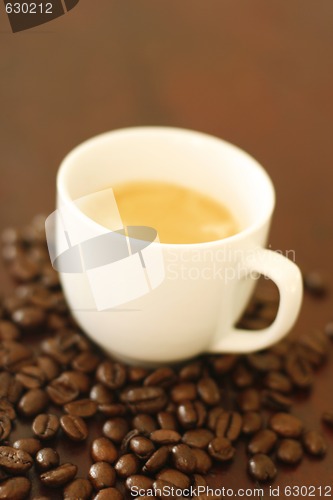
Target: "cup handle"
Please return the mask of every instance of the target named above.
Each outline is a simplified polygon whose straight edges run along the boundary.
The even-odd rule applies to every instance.
[[[280,295],[280,299],[279,308],[275,320],[269,327],[259,330],[252,331],[231,327],[230,331],[219,338],[208,348],[208,352],[215,353],[246,353],[266,348],[280,340],[293,326],[297,318],[301,306],[303,291],[302,276],[298,266],[285,257],[278,253],[267,249],[259,249],[247,256],[241,264],[241,269],[244,270],[244,277],[254,272],[261,274],[272,280],[278,287]]]

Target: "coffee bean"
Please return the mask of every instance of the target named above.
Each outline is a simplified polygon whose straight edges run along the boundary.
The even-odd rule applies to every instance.
[[[33,357],[33,353],[30,348],[23,345],[15,341],[2,341],[0,347],[0,367],[6,370],[11,371],[16,371],[26,364],[30,364]]]
[[[130,441],[129,446],[131,451],[140,458],[145,459],[149,458],[155,450],[155,446],[151,440],[143,436],[134,436]]]
[[[254,434],[260,430],[262,426],[263,422],[262,421],[262,416],[260,413],[256,412],[247,412],[243,414],[242,421],[242,433],[246,435],[250,435]]]
[[[268,373],[267,374],[264,379],[264,384],[267,388],[273,390],[271,391],[276,391],[284,393],[289,393],[292,389],[292,384],[290,378],[284,374],[280,372],[276,371],[272,371]]]
[[[37,453],[35,459],[37,468],[42,471],[45,471],[51,469],[58,466],[60,460],[57,451],[51,448],[41,448]]]
[[[28,495],[31,488],[31,484],[30,480],[24,477],[14,477],[16,478],[11,478],[4,481],[0,483],[0,499],[19,500],[25,499]]]
[[[142,470],[147,473],[150,474],[157,472],[165,466],[168,460],[169,456],[169,447],[167,446],[162,446],[151,455],[145,463]]]
[[[271,452],[275,445],[277,441],[277,436],[275,432],[271,430],[267,429],[262,429],[255,434],[252,438],[248,445],[248,451],[252,454],[256,454],[260,453],[263,454],[267,454]]]
[[[167,498],[172,498],[183,499],[183,497],[176,494],[178,493],[173,490],[175,489],[175,485],[167,481],[160,479],[158,479],[154,481],[153,485],[153,489],[155,493],[157,498],[161,500],[167,500]],[[142,498],[144,497],[140,497],[140,499]],[[148,497],[148,495],[145,496]]]
[[[292,400],[285,395],[275,391],[270,391],[264,390],[261,394],[261,401],[263,405],[268,408],[272,409],[276,411],[285,411],[289,410],[292,404]]]
[[[65,345],[60,341],[58,337],[54,338],[50,338],[42,342],[41,345],[42,352],[46,355],[52,358],[53,360],[62,365],[66,365],[70,363],[74,358],[76,354],[76,351],[74,347],[68,347],[67,343]]]
[[[124,416],[126,413],[126,406],[120,403],[114,403],[112,404],[99,404],[98,407],[98,411],[104,415],[108,417],[113,417]]]
[[[45,472],[40,475],[40,479],[43,485],[50,487],[54,487],[56,488],[64,485],[72,480],[75,476],[77,472],[77,466],[73,464],[69,463],[64,463],[56,468]]]
[[[205,378],[200,379],[197,386],[199,395],[203,402],[207,405],[212,406],[217,405],[220,401],[220,392],[218,387],[216,383],[212,378],[208,377],[203,377]]]
[[[153,417],[151,415],[143,414],[137,414],[133,419],[132,423],[133,427],[143,434],[150,435],[150,433],[157,429],[157,424]]]
[[[313,271],[304,275],[304,287],[306,291],[310,294],[315,297],[321,298],[325,296],[327,293],[327,289],[326,284],[322,276],[319,272]]]
[[[301,445],[298,441],[291,439],[283,439],[279,445],[277,451],[277,456],[280,461],[287,464],[293,465],[299,462],[302,458],[303,454],[303,450]]]
[[[207,482],[204,477],[200,474],[194,474],[193,477],[193,487],[194,491],[197,491],[199,487],[207,488]],[[209,497],[209,495],[198,495],[198,498],[202,498],[200,499],[203,500]],[[216,497],[211,497],[216,500],[217,500]]]
[[[260,409],[261,403],[261,399],[260,394],[258,390],[253,388],[247,388],[238,394],[237,398],[237,402],[239,407],[242,412],[253,411],[257,411]]]
[[[122,454],[126,453],[129,449],[130,445],[130,442],[132,438],[140,435],[140,432],[136,429],[131,429],[126,435],[122,441],[120,448],[120,453]]]
[[[244,363],[240,362],[235,366],[235,367],[232,372],[232,378],[234,385],[238,388],[242,389],[250,386],[253,385],[254,381],[254,372],[249,369]]]
[[[32,389],[39,388],[43,386],[46,380],[45,375],[39,367],[31,365],[26,365],[28,366],[23,366],[20,370],[20,372],[16,374],[16,378],[24,387],[28,389]]]
[[[183,490],[189,488],[191,482],[189,477],[185,474],[175,469],[169,468],[167,468],[157,473],[156,478],[159,479],[169,482],[177,488],[179,488]]]
[[[322,421],[327,425],[330,427],[333,427],[333,411],[327,411],[322,414]]]
[[[231,460],[234,456],[236,450],[232,445],[231,441],[229,439],[222,437],[216,437],[209,443],[208,447],[208,451],[211,457],[213,457],[215,460],[223,462]]]
[[[248,468],[250,474],[255,480],[264,482],[273,480],[276,477],[277,471],[273,461],[267,455],[261,454],[257,454],[250,458]]]
[[[300,419],[292,415],[285,413],[280,412],[272,416],[269,422],[269,427],[273,430],[279,435],[283,437],[292,438],[296,438],[300,436],[302,432],[303,428],[303,424]]]
[[[121,443],[125,436],[129,432],[129,428],[128,424],[126,420],[122,418],[114,418],[106,421],[103,426],[103,434],[114,442],[117,443]]]
[[[131,383],[136,383],[140,382],[146,378],[149,374],[149,370],[146,369],[142,367],[133,366],[129,366],[128,369],[128,381]]]
[[[146,476],[142,475],[132,475],[127,478],[125,483],[126,489],[130,490],[134,488],[143,492],[145,492],[148,490],[152,489],[153,481],[152,479]]]
[[[116,471],[118,476],[122,478],[126,478],[139,472],[140,462],[137,456],[131,453],[128,453],[121,456],[116,462],[114,467]]]
[[[47,356],[38,356],[36,361],[38,366],[41,370],[44,376],[47,381],[51,381],[52,380],[58,376],[60,372],[60,368],[57,362],[51,358]]]
[[[12,473],[21,473],[26,471],[31,468],[33,464],[33,460],[30,454],[22,450],[18,450],[12,447],[8,446],[0,446],[0,466],[6,470]]]
[[[261,353],[251,354],[247,356],[247,361],[252,368],[260,372],[277,371],[281,368],[281,361],[279,356],[271,352],[267,351],[268,352]]]
[[[212,363],[213,367],[214,370],[217,375],[221,375],[230,372],[232,369],[236,364],[238,360],[238,356],[237,355],[229,354],[231,355],[227,355],[217,356],[212,359]]]
[[[216,407],[208,411],[208,425],[209,429],[215,432],[216,426],[219,416],[223,414],[225,412],[224,408],[218,407]]]
[[[16,403],[19,399],[22,392],[23,388],[22,384],[13,377],[10,373],[6,372],[0,372],[0,398],[5,398],[11,403]]]
[[[95,401],[100,405],[105,404],[109,404],[113,403],[114,399],[113,395],[108,388],[104,386],[105,385],[99,383],[99,384],[94,385],[91,389],[89,395],[91,400]]]
[[[218,417],[215,429],[216,437],[224,437],[232,441],[237,440],[240,434],[242,427],[242,418],[240,414],[236,412],[224,412]]]
[[[100,437],[95,439],[92,443],[91,448],[91,455],[94,461],[98,462],[99,461],[104,461],[110,463],[115,462],[118,456],[117,450],[115,446],[108,438],[104,437]]]
[[[179,443],[181,439],[181,435],[177,432],[173,430],[163,429],[153,431],[150,435],[150,439],[155,443],[159,445],[163,445],[174,444]]]
[[[12,319],[17,326],[25,330],[31,330],[39,328],[44,324],[46,320],[46,316],[44,311],[40,308],[35,306],[27,306],[16,310],[12,315]]]
[[[90,417],[95,415],[97,411],[97,404],[95,401],[88,399],[81,399],[66,404],[64,407],[64,410],[71,415],[85,418]]]
[[[108,488],[102,489],[93,497],[93,500],[123,500],[123,496],[121,492],[116,488],[112,487]]]
[[[42,448],[41,442],[37,439],[33,438],[23,438],[16,440],[13,444],[13,448],[27,452],[30,456],[35,456],[38,451]]]
[[[177,407],[177,416],[180,423],[184,429],[189,429],[197,427],[201,427],[204,423],[206,419],[207,413],[206,409],[202,402],[198,401],[185,401]]]
[[[330,321],[325,325],[324,332],[327,337],[329,340],[333,340],[333,321]]]
[[[159,387],[141,387],[137,388],[134,388],[127,391],[125,397],[125,401],[133,413],[147,413],[152,414],[157,413],[162,410],[165,406],[167,402],[167,397],[165,392],[163,388]]]
[[[171,393],[170,393],[172,401],[176,403],[181,403],[188,400],[195,400],[197,397],[197,388],[195,384],[190,382],[186,383],[183,383],[176,385],[172,388]]]
[[[177,431],[178,427],[176,418],[174,414],[168,411],[162,411],[157,414],[157,420],[161,429]]]
[[[86,479],[81,478],[77,478],[66,486],[64,489],[64,499],[72,500],[76,499],[85,500],[90,500],[93,489],[91,483]]]
[[[59,419],[56,415],[52,414],[39,414],[34,420],[32,426],[33,433],[38,437],[43,440],[51,439],[55,436],[58,431],[60,424]]]
[[[20,338],[20,332],[16,325],[15,325],[11,322],[4,320],[0,320],[0,341],[14,341]]]
[[[185,381],[196,381],[201,377],[202,371],[202,363],[199,361],[195,361],[193,362],[188,364],[183,367],[179,372],[179,376],[180,380]]]
[[[77,398],[79,394],[79,390],[75,384],[67,377],[62,376],[54,380],[45,388],[48,394],[53,403],[57,405],[62,406],[72,401]]]
[[[196,467],[196,458],[192,451],[190,447],[184,444],[180,444],[172,447],[172,456],[173,464],[176,469],[187,474],[190,474],[194,472]]]
[[[39,266],[35,262],[28,258],[24,256],[20,256],[15,259],[10,267],[10,274],[16,281],[21,282],[26,282],[31,281],[37,278],[39,274]]]
[[[74,358],[72,362],[72,366],[74,370],[82,371],[82,372],[86,373],[90,373],[94,371],[97,367],[100,361],[99,357],[93,353],[88,351],[86,351],[81,353]]]
[[[98,490],[114,486],[116,482],[116,474],[115,470],[109,463],[105,462],[97,462],[90,466],[88,477],[94,488]]]
[[[302,440],[304,447],[308,454],[318,457],[325,455],[327,451],[327,445],[323,437],[319,432],[315,431],[307,431],[302,435]]]
[[[88,428],[84,420],[80,417],[72,415],[63,415],[60,419],[60,424],[62,428],[65,433],[71,440],[76,441],[84,441],[88,436]]]
[[[45,409],[49,402],[48,396],[44,390],[40,389],[30,389],[23,395],[18,404],[18,409],[23,415],[27,417],[31,417],[36,415],[41,412]]]
[[[67,380],[75,387],[79,390],[79,393],[84,393],[84,394],[89,392],[91,387],[91,378],[86,374],[85,373],[73,370],[74,371],[66,371],[62,373],[63,374],[59,376],[57,380],[63,380],[67,381]]]
[[[0,415],[0,440],[2,441],[6,439],[9,435],[11,431],[11,421],[8,416],[4,415]]]
[[[210,431],[206,429],[193,429],[195,430],[190,430],[185,433],[182,438],[182,441],[186,444],[192,447],[196,447],[202,449],[206,448],[210,442],[211,442],[214,437],[213,433]]]
[[[198,448],[191,448],[192,452],[195,458],[196,463],[195,467],[195,471],[200,474],[206,474],[209,472],[213,465],[212,460],[206,451],[203,450]]]
[[[111,389],[119,389],[125,384],[127,375],[125,366],[119,363],[115,363],[110,361],[106,361],[101,363],[98,368],[96,374],[97,380],[106,386]]]
[[[293,384],[298,387],[303,388],[307,388],[311,386],[313,382],[313,370],[309,362],[305,359],[300,356],[296,349],[289,351],[285,359],[285,369]]]
[[[160,386],[165,388],[169,387],[175,383],[177,379],[176,374],[173,369],[165,367],[166,368],[159,368],[146,377],[144,381],[144,386]]]
[[[4,415],[10,419],[10,420],[14,420],[16,417],[16,413],[14,408],[12,404],[7,399],[3,397],[4,398],[0,398],[0,415]]]

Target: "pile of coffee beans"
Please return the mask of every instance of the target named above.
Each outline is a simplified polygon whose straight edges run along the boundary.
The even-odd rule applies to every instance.
[[[306,392],[312,385],[316,369],[324,362],[331,345],[333,326],[328,324],[325,331],[311,331],[295,341],[288,338],[268,350],[248,355],[232,355],[204,356],[177,367],[163,367],[153,370],[125,365],[109,358],[87,339],[70,316],[59,283],[58,275],[51,267],[45,242],[44,217],[37,217],[24,230],[8,229],[2,233],[2,257],[15,283],[14,291],[0,300],[0,498],[21,499],[29,496],[32,482],[38,482],[38,494],[34,499],[57,498],[57,487],[65,499],[121,500],[135,491],[156,489],[156,497],[163,498],[163,487],[168,486],[183,490],[206,485],[205,476],[218,464],[226,464],[234,459],[237,441],[245,441],[244,469],[257,482],[272,481],[277,476],[279,463],[294,465],[300,463],[304,453],[323,458],[328,448],[324,437],[315,430],[305,428],[301,419],[293,415],[293,401],[301,391]],[[270,324],[276,313],[278,296],[265,293],[251,303],[241,322],[242,327],[259,328]],[[78,465],[62,460],[59,450],[65,441],[67,448],[74,450],[87,467],[87,477],[77,477]],[[324,285],[316,275],[304,281],[316,296],[324,295]],[[322,415],[323,422],[333,427],[333,407]],[[12,435],[21,424],[29,431],[14,439]]]

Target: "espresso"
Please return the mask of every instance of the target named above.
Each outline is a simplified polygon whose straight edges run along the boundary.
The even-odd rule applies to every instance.
[[[157,230],[160,242],[180,244],[199,243],[217,240],[231,236],[238,232],[236,220],[226,207],[203,193],[175,184],[160,182],[150,182],[132,182],[112,186],[122,222],[124,226],[134,226],[141,225],[153,227]],[[108,222],[105,208],[96,204],[89,207],[89,214],[85,209],[85,213],[99,223],[112,229],[112,224]]]

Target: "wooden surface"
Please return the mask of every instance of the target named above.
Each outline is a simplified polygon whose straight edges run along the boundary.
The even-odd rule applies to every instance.
[[[103,131],[134,125],[168,125],[196,129],[225,138],[248,151],[264,165],[276,185],[277,205],[269,244],[274,249],[295,251],[296,261],[303,270],[319,269],[333,288],[333,204],[332,199],[333,163],[333,1],[294,0],[288,3],[277,0],[184,0],[119,2],[112,0],[82,1],[65,16],[38,28],[13,35],[1,3],[0,14],[0,229],[10,225],[22,226],[36,213],[50,213],[54,207],[55,177],[58,165],[66,153],[78,143]],[[323,431],[331,446],[325,461],[305,459],[301,467],[281,473],[276,484],[282,486],[290,484],[324,486],[333,483],[333,432]],[[299,402],[295,410],[311,427],[320,428],[321,410],[332,407],[333,354],[317,376],[311,397]],[[297,335],[314,327],[322,328],[333,317],[332,296],[322,302],[305,299],[300,318],[295,329]],[[231,467],[212,479],[212,484],[233,487],[254,486],[241,470],[245,466],[237,460]],[[8,284],[1,271],[0,289],[5,290]]]

